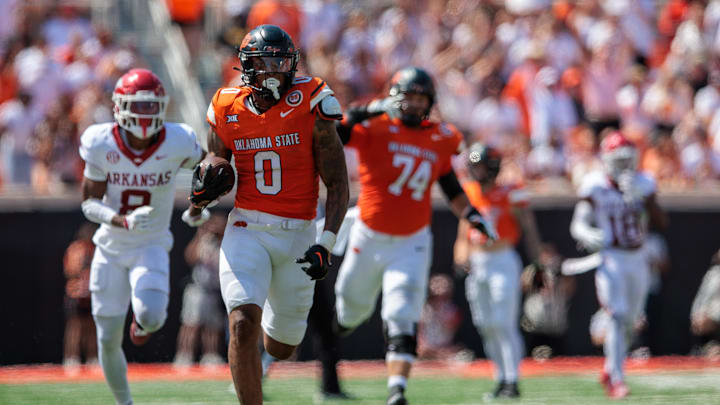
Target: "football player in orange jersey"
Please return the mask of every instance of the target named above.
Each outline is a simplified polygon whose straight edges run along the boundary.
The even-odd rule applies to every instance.
[[[338,133],[345,144],[357,150],[362,189],[358,200],[359,214],[350,231],[347,253],[341,266],[336,284],[336,328],[341,335],[346,335],[373,314],[377,295],[382,290],[383,295],[382,314],[385,335],[389,393],[387,405],[408,404],[404,394],[412,363],[416,359],[417,326],[426,296],[432,249],[431,220],[431,186],[437,179],[448,199],[452,210],[458,217],[467,219],[477,229],[494,239],[494,231],[485,222],[482,216],[469,203],[452,169],[450,158],[458,152],[462,139],[458,131],[449,124],[433,122],[427,119],[436,97],[432,78],[422,69],[413,67],[400,70],[393,77],[388,98],[349,111],[346,121],[339,125]]]
[[[496,183],[496,178],[500,170],[501,157],[498,151],[481,143],[475,143],[468,149],[466,161],[471,180],[463,182],[463,187],[473,205],[491,222],[498,232],[499,239],[488,245],[486,236],[464,224],[459,225],[454,254],[455,263],[468,269],[469,274],[466,280],[466,294],[472,314],[473,322],[483,338],[483,346],[487,357],[495,364],[497,387],[493,393],[494,397],[511,398],[520,396],[517,385],[519,364],[524,350],[518,326],[518,315],[521,293],[520,276],[522,269],[522,263],[514,248],[520,237],[520,227],[524,232],[529,259],[537,262],[540,250],[540,239],[533,213],[528,208],[528,193],[516,186],[504,186]]]
[[[347,208],[348,198],[347,174],[342,146],[333,121],[342,117],[340,106],[328,85],[317,77],[295,77],[299,54],[289,35],[276,25],[260,25],[247,34],[239,49],[244,86],[218,89],[206,113],[211,129],[208,140],[208,153],[228,159],[234,156],[237,173],[237,189],[234,209],[230,212],[221,247],[219,267],[221,290],[229,317],[229,363],[238,398],[245,405],[262,404],[260,355],[256,344],[262,327],[265,348],[274,358],[287,359],[305,335],[308,313],[312,304],[315,280],[325,278],[330,253]],[[213,178],[195,178],[189,216],[201,216],[202,209],[217,198]],[[317,242],[314,222],[319,189],[318,174],[327,188],[325,228]],[[297,263],[308,263],[302,269]]]

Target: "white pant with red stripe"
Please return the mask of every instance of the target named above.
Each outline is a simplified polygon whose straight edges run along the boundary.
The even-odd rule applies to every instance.
[[[403,236],[396,236],[374,231],[357,218],[350,232],[347,252],[340,268],[335,288],[337,317],[341,325],[349,328],[356,327],[370,317],[374,310],[378,295],[382,289],[382,304],[381,317],[397,334],[414,335],[414,326],[420,319],[421,310],[426,298],[427,285],[432,252],[432,237],[429,227],[425,227],[411,235]]]
[[[254,304],[263,308],[262,327],[269,336],[278,341],[290,345],[298,345],[304,336],[307,325],[307,317],[312,304],[315,284],[295,261],[297,257],[302,257],[307,249],[315,243],[316,231],[310,220],[291,219],[260,212],[235,208],[229,215],[220,251],[219,273],[222,296],[228,313],[238,306],[249,304]]]

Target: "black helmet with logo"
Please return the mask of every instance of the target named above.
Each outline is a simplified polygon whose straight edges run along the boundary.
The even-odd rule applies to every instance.
[[[400,70],[393,75],[389,92],[391,97],[395,98],[395,106],[403,123],[409,126],[418,126],[423,120],[428,118],[431,109],[435,100],[435,89],[432,77],[423,69],[416,67],[409,67]],[[428,108],[420,114],[404,111],[405,107],[403,104],[404,96],[409,93],[421,94],[428,97],[429,101]]]
[[[280,27],[273,25],[260,25],[247,33],[238,49],[238,55],[243,69],[242,79],[245,84],[253,89],[256,95],[268,101],[277,101],[291,87],[297,68],[299,53],[294,44],[291,37]],[[272,77],[266,77],[260,83],[258,77],[263,74],[281,74],[286,77],[283,83]]]

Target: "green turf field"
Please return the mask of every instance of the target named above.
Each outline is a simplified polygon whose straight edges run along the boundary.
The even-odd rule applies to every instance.
[[[577,376],[532,377],[524,379],[520,386],[523,396],[521,401],[493,401],[486,399],[484,394],[492,388],[491,381],[454,378],[426,377],[411,379],[408,391],[408,400],[413,405],[422,405],[505,403],[550,404],[579,404],[584,405],[608,403],[593,376]],[[622,402],[630,404],[720,404],[720,377],[717,373],[693,372],[689,373],[660,373],[649,375],[632,375],[628,380],[632,393],[630,397]],[[205,381],[166,382],[131,382],[136,405],[151,404],[175,405],[183,404],[204,405],[238,404],[233,395],[228,389],[230,382]],[[113,399],[104,383],[50,383],[41,384],[0,385],[0,404],[24,405],[29,404],[114,404]],[[265,382],[266,403],[277,404],[314,404],[317,379],[271,379]],[[356,399],[348,401],[332,401],[324,403],[353,405],[368,404],[384,404],[386,392],[384,378],[372,379],[353,379],[344,382],[345,387]]]

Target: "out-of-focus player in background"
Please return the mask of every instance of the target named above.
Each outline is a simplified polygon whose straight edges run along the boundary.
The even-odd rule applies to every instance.
[[[606,331],[603,346],[606,359],[601,381],[609,398],[622,398],[630,394],[624,376],[624,362],[637,319],[644,307],[649,286],[650,272],[646,253],[643,248],[647,233],[648,221],[652,221],[657,229],[664,229],[666,219],[655,198],[655,184],[653,179],[637,171],[637,149],[621,132],[611,131],[601,141],[601,154],[604,170],[590,173],[585,176],[578,191],[579,201],[575,208],[570,229],[571,234],[587,251],[600,251],[602,261],[595,278],[598,299],[602,307],[610,316],[610,324]]]
[[[194,362],[195,349],[199,338],[202,355],[199,363],[204,366],[213,366],[225,363],[219,352],[220,337],[224,335],[225,316],[221,298],[218,272],[219,268],[219,251],[225,226],[226,218],[219,214],[213,214],[207,222],[198,227],[196,234],[185,249],[185,257],[187,264],[192,267],[191,280],[186,286],[184,291],[180,318],[181,324],[177,339],[177,349],[174,361],[175,367],[188,367]]]
[[[388,98],[374,101],[370,105],[352,108],[337,129],[344,144],[357,150],[358,155],[361,192],[358,200],[359,214],[350,232],[348,250],[341,266],[335,288],[336,296],[337,327],[340,334],[346,334],[370,317],[374,309],[377,295],[382,289],[383,301],[381,314],[384,325],[389,394],[387,405],[407,404],[404,393],[412,364],[416,357],[417,327],[425,300],[432,252],[431,217],[431,188],[437,179],[448,199],[451,210],[460,218],[468,219],[475,228],[494,237],[494,232],[479,213],[469,203],[452,169],[450,158],[458,152],[463,138],[450,124],[431,122],[428,118],[435,99],[435,88],[431,77],[422,69],[411,67],[400,70],[393,76]]]
[[[65,290],[65,325],[63,363],[66,372],[71,372],[77,371],[81,361],[81,356],[85,357],[86,364],[97,364],[97,347],[95,327],[92,317],[90,293],[89,289],[90,267],[95,248],[91,238],[98,227],[93,223],[86,222],[77,230],[75,238],[67,248],[63,260],[63,268],[66,279]]]
[[[180,168],[192,168],[201,158],[203,152],[192,129],[185,124],[164,122],[168,99],[162,83],[156,75],[145,69],[132,69],[118,80],[113,93],[115,123],[92,125],[82,134],[79,152],[85,164],[82,188],[83,195],[82,210],[88,220],[101,224],[93,239],[96,248],[91,267],[90,288],[92,295],[92,311],[97,329],[100,363],[117,404],[133,404],[127,380],[127,362],[121,347],[126,313],[130,302],[134,318],[130,328],[130,338],[135,345],[145,344],[152,333],[160,329],[166,320],[169,290],[169,251],[173,242],[169,227],[174,202],[176,174]]]
[[[221,291],[229,317],[230,342],[228,351],[230,367],[238,398],[245,405],[262,404],[261,365],[257,343],[262,327],[266,351],[275,358],[287,359],[305,335],[308,313],[312,305],[315,280],[325,278],[331,251],[347,208],[349,191],[343,149],[333,121],[342,118],[341,108],[328,85],[318,77],[295,77],[298,60],[298,51],[287,33],[275,25],[260,25],[248,33],[238,48],[244,86],[218,89],[206,113],[211,129],[208,142],[209,154],[228,159],[234,156],[237,172],[237,189],[234,208],[229,215],[220,253],[220,277]],[[204,187],[206,183],[213,184],[213,178],[194,182],[190,214],[192,218],[203,212],[202,208],[219,196],[216,190]],[[318,174],[327,188],[325,228],[319,238],[312,221],[315,217],[319,186]]]
[[[713,256],[711,260],[711,266],[705,274],[693,301],[690,316],[691,331],[695,336],[699,351],[701,353],[708,358],[714,360],[720,359],[720,249]]]
[[[518,185],[499,185],[496,180],[501,168],[502,157],[496,149],[481,143],[474,143],[468,150],[465,157],[469,179],[463,182],[463,187],[471,202],[498,231],[498,241],[488,241],[488,237],[464,223],[459,224],[454,253],[455,264],[467,268],[469,274],[466,280],[466,294],[472,314],[473,322],[482,336],[485,354],[495,364],[497,387],[493,393],[494,397],[511,398],[520,396],[517,383],[519,364],[525,352],[518,326],[521,291],[520,276],[523,264],[515,249],[523,230],[528,258],[534,262],[538,262],[540,250],[540,238],[532,211],[528,208],[529,194]]]

